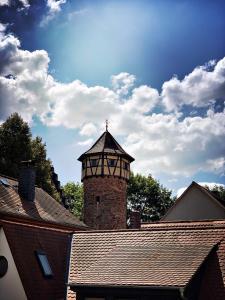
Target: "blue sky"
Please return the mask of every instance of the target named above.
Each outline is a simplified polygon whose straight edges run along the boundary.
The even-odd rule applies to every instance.
[[[103,131],[106,117],[110,120],[110,131],[124,147],[136,160],[133,166],[134,171],[155,176],[163,185],[176,191],[181,187],[189,185],[192,181],[225,183],[225,142],[225,114],[224,110],[225,92],[225,1],[188,1],[102,0],[76,1],[62,0],[34,1],[24,0],[16,1],[0,0],[0,101],[0,120],[4,121],[10,113],[17,111],[31,124],[33,135],[40,135],[46,143],[49,155],[62,182],[80,179],[80,166],[76,159],[81,153],[88,149]]]

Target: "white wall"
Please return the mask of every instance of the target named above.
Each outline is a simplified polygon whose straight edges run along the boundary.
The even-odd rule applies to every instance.
[[[3,300],[27,300],[24,289],[23,288],[22,283],[20,278],[13,258],[6,238],[3,228],[0,228],[0,256],[5,256],[8,262],[8,270],[6,274],[1,278],[0,279],[0,299]]]
[[[205,193],[195,186],[193,186],[187,192],[175,205],[168,213],[163,219],[163,221],[187,220],[196,220],[221,219],[225,219],[225,209],[212,199]]]

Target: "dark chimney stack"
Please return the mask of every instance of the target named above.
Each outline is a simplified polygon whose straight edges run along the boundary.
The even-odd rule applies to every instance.
[[[36,175],[35,172],[34,163],[30,160],[28,161],[22,161],[19,175],[18,186],[18,192],[20,196],[24,199],[28,201],[34,201],[35,197],[35,179]]]
[[[140,229],[141,227],[141,219],[140,212],[138,211],[131,211],[130,214],[130,229]]]

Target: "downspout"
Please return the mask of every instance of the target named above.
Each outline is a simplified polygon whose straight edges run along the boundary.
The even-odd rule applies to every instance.
[[[69,235],[69,239],[68,243],[69,243],[67,251],[67,263],[66,267],[65,282],[66,287],[65,289],[65,293],[64,300],[67,300],[67,294],[69,286],[68,285],[69,273],[70,269],[70,265],[71,253],[72,245],[73,233],[70,233]]]
[[[188,300],[188,299],[185,295],[185,288],[179,288],[179,290],[180,296],[182,300]]]

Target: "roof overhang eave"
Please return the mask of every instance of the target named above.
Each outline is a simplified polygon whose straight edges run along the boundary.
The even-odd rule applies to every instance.
[[[140,289],[144,289],[163,290],[172,290],[181,291],[183,292],[185,288],[185,286],[174,286],[156,285],[138,285],[126,284],[122,285],[110,284],[91,284],[83,283],[85,284],[75,283],[70,282],[66,285],[75,288],[119,288],[123,289],[122,288]]]
[[[97,152],[95,153],[89,153],[91,154],[83,153],[77,160],[81,162],[87,157],[88,157],[96,155],[109,154],[107,155],[118,156],[123,157],[129,160],[130,162],[130,163],[136,160],[133,157],[126,153],[127,154],[123,153],[125,154],[118,153],[102,152]]]

